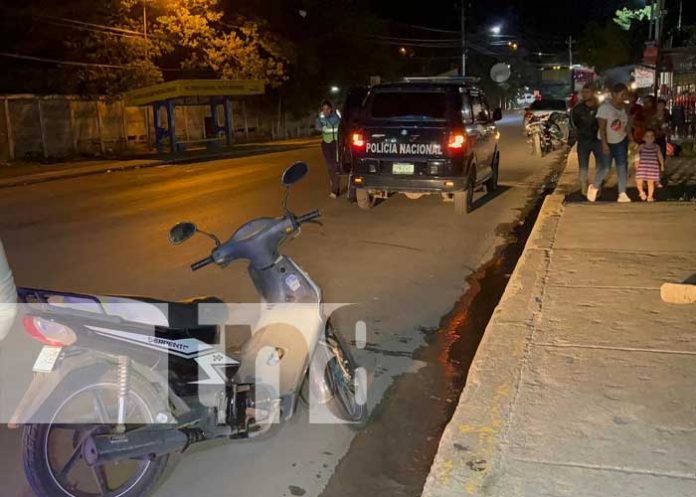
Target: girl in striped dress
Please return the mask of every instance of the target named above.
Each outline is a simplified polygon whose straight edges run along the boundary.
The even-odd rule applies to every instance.
[[[656,183],[660,181],[660,176],[664,166],[664,158],[662,152],[655,142],[656,134],[653,129],[647,129],[643,137],[644,143],[640,145],[636,159],[636,185],[642,201],[654,202],[654,192]],[[647,196],[644,190],[644,182],[647,182]]]

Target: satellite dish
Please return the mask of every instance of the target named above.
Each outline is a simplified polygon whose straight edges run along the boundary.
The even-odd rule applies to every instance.
[[[490,71],[490,76],[493,81],[497,83],[504,83],[510,78],[511,74],[510,65],[501,62],[493,65]]]

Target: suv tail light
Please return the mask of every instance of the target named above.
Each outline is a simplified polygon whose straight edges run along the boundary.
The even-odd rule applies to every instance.
[[[453,150],[459,150],[463,149],[466,144],[467,140],[466,135],[463,131],[458,131],[454,132],[451,132],[449,136],[448,145],[448,149]]]
[[[362,150],[365,146],[365,141],[363,133],[360,131],[354,131],[352,134],[351,143],[354,149]]]
[[[62,324],[35,316],[25,316],[23,319],[24,328],[31,337],[46,345],[60,347],[69,346],[76,342],[77,337],[73,330]]]

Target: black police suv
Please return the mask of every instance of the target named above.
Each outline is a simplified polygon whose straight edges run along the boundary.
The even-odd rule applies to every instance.
[[[491,109],[483,92],[468,78],[411,78],[403,82],[382,84],[371,87],[363,102],[359,118],[352,125],[349,136],[351,151],[351,184],[360,208],[369,209],[380,199],[384,199],[394,193],[404,193],[408,198],[415,199],[427,194],[440,194],[445,201],[453,201],[457,214],[472,211],[474,190],[483,185],[489,193],[497,187],[499,161],[498,140],[499,134],[495,124],[502,116],[501,109]]]

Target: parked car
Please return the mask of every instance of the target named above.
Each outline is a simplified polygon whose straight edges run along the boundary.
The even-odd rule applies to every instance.
[[[519,107],[526,107],[532,104],[536,99],[536,98],[533,93],[525,93],[523,94],[517,98],[517,103]]]
[[[415,199],[427,194],[439,194],[447,201],[453,201],[457,213],[472,211],[474,190],[480,186],[485,186],[487,191],[493,191],[497,187],[499,162],[498,133],[495,122],[502,117],[501,109],[490,108],[485,95],[470,78],[413,78],[403,82],[373,86],[366,96],[360,118],[351,134],[352,164],[351,185],[354,189],[358,206],[368,210],[380,199],[385,199],[395,193],[404,193],[408,198]]]

